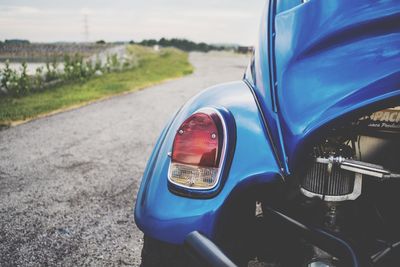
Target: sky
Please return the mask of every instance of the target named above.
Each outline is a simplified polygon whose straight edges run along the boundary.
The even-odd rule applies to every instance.
[[[79,0],[0,0],[0,40],[9,39],[27,39],[33,42],[80,41],[94,41],[98,40],[113,41],[123,41],[148,39],[153,38],[158,39],[162,37],[171,38],[185,38],[199,42],[203,41],[209,43],[232,43],[244,45],[253,45],[256,40],[260,19],[266,0]],[[87,19],[88,36],[85,32],[85,15]]]

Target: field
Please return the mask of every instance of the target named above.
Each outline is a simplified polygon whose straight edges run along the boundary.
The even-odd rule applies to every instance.
[[[105,44],[83,43],[0,43],[0,62],[5,62],[3,61],[9,60],[13,62],[43,62],[50,61],[54,59],[58,59],[61,60],[66,54],[71,56],[77,53],[85,57],[93,55],[113,46],[113,44]]]
[[[192,73],[193,69],[188,60],[188,54],[176,49],[170,48],[166,48],[159,51],[135,45],[131,45],[126,48],[129,55],[137,59],[137,65],[134,67],[114,72],[106,73],[100,76],[93,77],[84,81],[77,81],[64,84],[38,92],[33,93],[18,97],[7,96],[0,99],[0,125],[7,125],[39,116],[47,113],[65,109],[75,106],[79,106],[93,101],[121,93],[135,91],[154,84],[162,82],[164,80],[183,76]]]

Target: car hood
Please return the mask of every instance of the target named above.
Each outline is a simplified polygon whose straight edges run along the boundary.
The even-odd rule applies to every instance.
[[[269,78],[275,80],[273,91],[270,86],[262,85],[260,81],[256,82],[255,90],[267,119],[271,127],[272,134],[275,143],[282,143],[281,154],[289,170],[299,163],[306,144],[321,134],[321,130],[358,111],[391,104],[399,100],[400,90],[400,5],[398,1],[346,0],[326,1],[312,0],[275,15],[271,32],[275,34],[275,40],[270,41],[270,57],[273,61]],[[268,63],[260,61],[257,65],[257,51],[254,66],[261,69]],[[265,100],[272,97],[272,103]],[[271,108],[275,101],[276,109]]]

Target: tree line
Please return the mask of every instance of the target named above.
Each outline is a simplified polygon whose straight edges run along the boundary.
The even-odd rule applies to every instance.
[[[207,44],[203,42],[198,43],[185,39],[171,38],[173,39],[171,39],[162,38],[158,40],[154,39],[147,39],[140,42],[138,44],[145,46],[153,46],[158,45],[164,47],[175,47],[184,51],[196,51],[207,52],[212,50],[216,50],[219,51],[228,49],[228,48],[224,46],[214,45]],[[136,43],[133,41],[129,42],[132,43]]]

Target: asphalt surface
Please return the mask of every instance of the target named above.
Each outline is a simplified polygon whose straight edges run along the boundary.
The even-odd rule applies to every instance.
[[[219,53],[202,54],[193,52],[189,57],[196,69],[194,74],[178,80],[172,81],[134,93],[115,97],[74,110],[36,120],[0,132],[0,266],[87,265],[96,266],[139,265],[142,242],[142,234],[135,225],[132,212],[142,173],[155,141],[168,118],[190,97],[205,88],[218,83],[241,79],[248,57]]]

